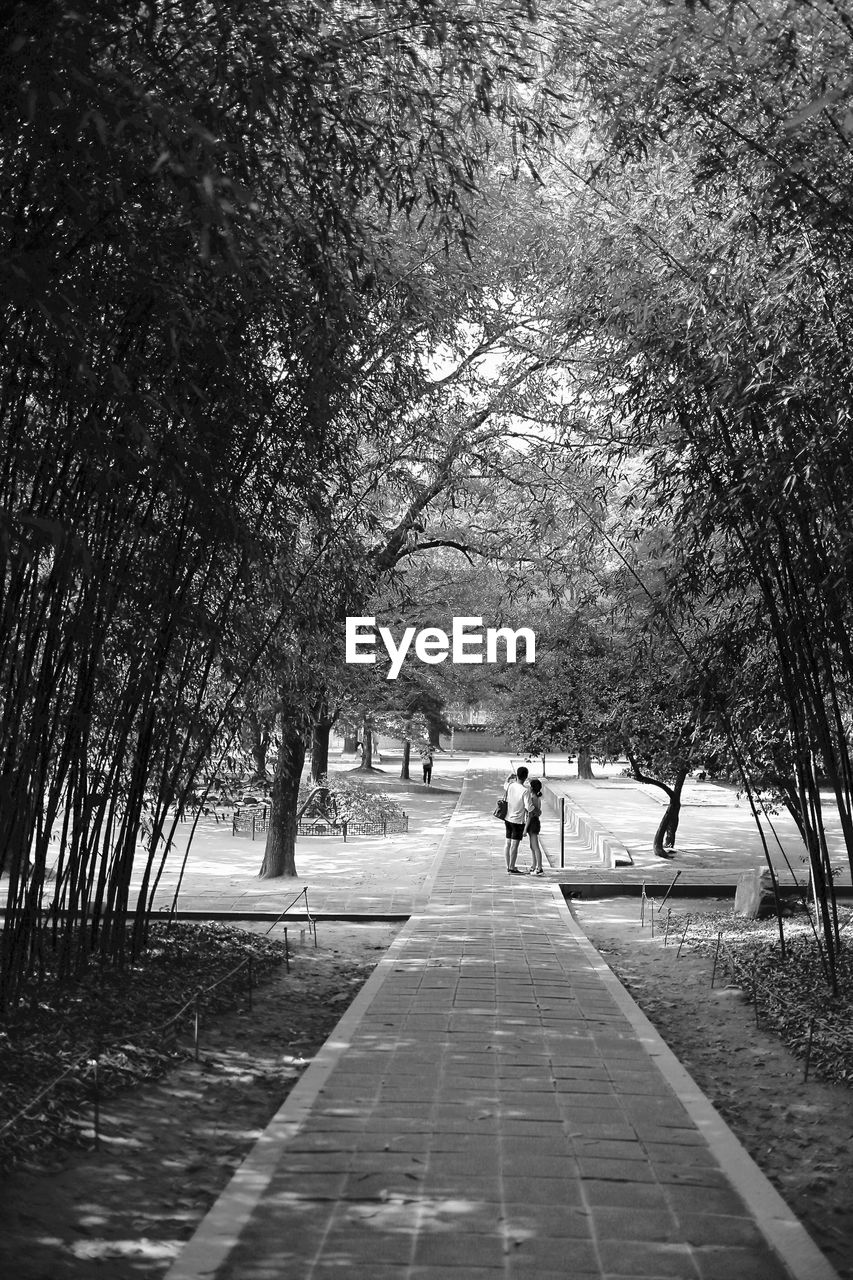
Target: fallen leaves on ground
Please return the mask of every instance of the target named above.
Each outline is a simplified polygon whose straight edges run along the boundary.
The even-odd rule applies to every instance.
[[[190,1043],[164,1074],[128,1088],[116,1088],[101,1108],[101,1145],[92,1147],[91,1101],[81,1110],[82,1122],[74,1143],[55,1141],[7,1173],[0,1211],[0,1275],[14,1275],[16,1280],[89,1280],[97,1272],[115,1280],[159,1280],[264,1129],[343,1013],[339,993],[349,1002],[398,932],[399,925],[322,922],[319,947],[310,938],[294,945],[289,971],[281,964],[270,967],[250,1006],[238,990],[232,1010],[208,1015],[203,1022],[199,1060],[195,1062]]]
[[[108,1096],[117,1088],[161,1076],[175,1061],[192,1053],[196,1010],[201,1020],[249,998],[249,983],[262,982],[285,958],[285,943],[222,924],[176,922],[152,923],[145,951],[122,971],[93,964],[77,981],[58,981],[47,953],[42,974],[30,984],[19,1007],[11,1012],[0,1030],[0,1163],[8,1167],[59,1140],[77,1138],[83,1129],[91,1131],[95,1095]]]
[[[849,1086],[853,1081],[853,927],[853,910],[839,913],[841,947],[836,957],[836,994],[832,990],[825,943],[807,912],[784,920],[785,952],[783,956],[777,919],[750,920],[724,912],[670,915],[670,929],[680,938],[686,932],[686,945],[704,954],[716,954],[719,940],[719,967],[756,1007],[759,1020],[778,1034],[794,1055],[809,1062],[809,1071],[831,1081]]]
[[[717,1107],[748,1151],[779,1191],[844,1280],[853,1280],[853,1201],[850,1194],[850,1152],[853,1141],[853,1090],[810,1070],[806,1081],[803,1058],[797,1059],[765,1014],[766,993],[785,989],[771,976],[759,991],[759,1019],[757,1025],[745,963],[753,949],[773,951],[779,940],[776,920],[749,922],[732,917],[731,902],[683,899],[668,903],[655,917],[654,938],[648,904],[642,924],[637,898],[613,898],[572,904],[584,930],[699,1086]],[[793,947],[789,948],[790,982],[799,995],[790,997],[788,1020],[805,1017],[809,1010],[825,1012],[830,993],[820,972]],[[724,942],[744,958],[737,980],[722,961],[711,984],[717,937],[722,930]],[[790,942],[811,930],[806,920],[793,918],[783,923]],[[679,944],[689,919],[688,935],[679,955]],[[853,934],[848,926],[841,938]]]

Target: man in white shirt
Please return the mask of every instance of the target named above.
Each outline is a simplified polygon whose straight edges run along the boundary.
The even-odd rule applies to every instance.
[[[523,874],[516,867],[519,842],[522,837],[526,813],[526,800],[529,787],[527,780],[529,770],[524,766],[520,766],[516,771],[515,778],[508,782],[505,793],[508,807],[505,822],[506,839],[505,853],[507,872],[511,874]]]

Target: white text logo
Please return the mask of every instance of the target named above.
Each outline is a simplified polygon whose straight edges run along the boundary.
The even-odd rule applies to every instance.
[[[535,663],[535,633],[529,628],[486,628],[483,634],[482,617],[453,617],[451,637],[442,628],[425,628],[416,632],[415,627],[406,627],[398,644],[388,627],[378,626],[378,633],[391,661],[386,679],[396,679],[414,640],[414,655],[426,664],[439,664],[449,657],[454,664],[498,663],[498,645],[502,643],[506,662],[511,663],[518,661],[518,648],[520,640],[525,644],[523,662]],[[346,618],[346,636],[345,659],[347,663],[374,664],[376,642],[375,617],[359,616]]]

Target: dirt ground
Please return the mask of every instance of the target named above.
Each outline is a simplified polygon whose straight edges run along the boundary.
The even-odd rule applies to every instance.
[[[58,1149],[36,1166],[20,1169],[6,1181],[0,1219],[0,1273],[21,1280],[130,1280],[162,1276],[397,932],[394,925],[321,924],[316,952],[309,936],[290,938],[296,954],[289,974],[282,970],[254,996],[253,1007],[225,1015],[202,1030],[200,1062],[185,1061],[158,1083],[127,1090],[104,1103],[101,1148],[93,1151],[91,1129],[81,1135],[84,1146]],[[753,1010],[732,987],[710,987],[710,959],[669,945],[640,927],[637,898],[574,904],[582,927],[845,1279],[853,1280],[853,1091],[812,1079],[803,1084],[803,1067],[775,1037],[756,1028]]]
[[[722,974],[711,990],[712,959],[683,948],[677,960],[678,938],[665,946],[659,917],[654,940],[648,923],[640,927],[638,898],[613,898],[571,904],[581,927],[682,1062],[845,1280],[853,1277],[853,1090],[811,1078],[804,1083],[804,1063],[791,1055],[776,1036],[757,1027],[753,1008]],[[732,906],[730,901],[704,903],[708,910]],[[693,913],[702,908],[694,899],[685,909]]]
[[[316,950],[309,933],[290,930],[289,941],[295,954],[288,973],[283,966],[253,996],[252,1007],[224,1015],[200,1031],[200,1061],[186,1060],[156,1083],[128,1089],[105,1100],[102,1108],[100,1150],[94,1150],[91,1125],[81,1135],[82,1146],[55,1148],[50,1157],[6,1176],[0,1212],[0,1274],[18,1280],[89,1280],[95,1276],[118,1280],[162,1276],[326,1038],[399,929],[399,925],[319,923]]]

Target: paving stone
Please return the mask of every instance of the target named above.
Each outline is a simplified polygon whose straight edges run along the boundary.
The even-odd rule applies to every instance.
[[[337,1280],[358,1274],[356,1269],[360,1264],[358,1260],[344,1255],[327,1259],[323,1258],[312,1266],[309,1272],[304,1273],[304,1280]],[[371,1262],[369,1272],[370,1280],[401,1280],[401,1268],[399,1262],[387,1265]],[[263,1280],[282,1280],[283,1274],[280,1268],[263,1277]],[[233,1280],[255,1280],[254,1276],[248,1274],[244,1277],[235,1276]]]
[[[664,1189],[667,1201],[676,1213],[725,1214],[739,1216],[745,1215],[744,1202],[735,1191],[727,1186],[713,1188],[705,1186],[683,1186],[667,1185]]]
[[[500,1238],[454,1232],[446,1235],[422,1234],[416,1239],[413,1263],[415,1267],[429,1265],[464,1267],[479,1266],[502,1266],[505,1255],[505,1244]]]
[[[607,1241],[636,1241],[679,1242],[686,1238],[678,1233],[679,1222],[669,1210],[627,1205],[617,1206],[595,1206],[592,1211],[593,1225],[598,1238]]]
[[[578,1161],[578,1168],[582,1179],[598,1179],[625,1182],[648,1183],[657,1180],[648,1162],[644,1160],[627,1161],[623,1160],[579,1156]]]
[[[603,1269],[627,1277],[661,1277],[667,1280],[700,1280],[700,1274],[693,1258],[692,1252],[686,1245],[619,1241],[599,1241],[600,1260]],[[746,1280],[754,1280],[750,1272],[731,1272],[727,1280]]]
[[[580,1182],[574,1178],[551,1178],[517,1177],[505,1175],[502,1181],[504,1201],[508,1205],[540,1205],[544,1204],[573,1205],[581,1203],[581,1195]]]
[[[503,1258],[491,1266],[476,1266],[466,1260],[457,1265],[452,1263],[440,1265],[433,1263],[411,1267],[406,1273],[405,1280],[493,1280],[497,1276],[505,1276],[505,1267]],[[401,1280],[398,1270],[394,1280]],[[339,1273],[338,1280],[345,1280]],[[369,1274],[372,1280],[372,1269]],[[560,1280],[566,1280],[564,1275]]]
[[[505,1174],[518,1178],[563,1178],[576,1172],[577,1166],[572,1154],[567,1150],[560,1155],[554,1156],[518,1153],[510,1143],[502,1159],[502,1167]]]
[[[685,1165],[694,1168],[719,1168],[717,1162],[704,1143],[686,1145],[682,1143],[645,1141],[643,1144],[651,1161],[655,1164],[660,1163],[670,1166],[677,1165]]]
[[[504,1208],[502,1216],[504,1233],[508,1239],[523,1239],[528,1237],[586,1239],[592,1239],[592,1216],[583,1203],[561,1204],[509,1205]]]
[[[586,1179],[583,1184],[583,1194],[586,1201],[592,1206],[623,1206],[631,1208],[664,1211],[670,1204],[668,1190],[653,1182],[639,1183]]]
[[[743,1276],[747,1280],[790,1280],[790,1272],[769,1249],[731,1248],[722,1247],[714,1249],[697,1249],[694,1253],[701,1280],[734,1280]]]
[[[752,1247],[764,1246],[764,1238],[751,1218],[743,1216],[720,1215],[701,1213],[681,1213],[679,1217],[679,1224],[685,1241],[693,1245],[722,1245]]]
[[[674,1184],[697,1187],[705,1187],[722,1189],[730,1185],[724,1173],[717,1167],[705,1167],[693,1166],[682,1163],[676,1164],[661,1163],[654,1163],[653,1176],[662,1184]]]
[[[573,1240],[537,1242],[537,1246],[527,1250],[519,1249],[508,1254],[506,1260],[509,1276],[527,1277],[531,1280],[540,1280],[548,1274],[557,1274],[564,1280],[576,1280],[590,1276],[599,1277],[601,1273],[596,1247],[590,1242]]]
[[[337,1224],[332,1227],[323,1241],[320,1259],[324,1266],[330,1267],[337,1263],[338,1267],[349,1266],[355,1272],[366,1253],[371,1259],[371,1275],[374,1266],[410,1264],[414,1241],[414,1228],[411,1234],[393,1233],[351,1221]]]

